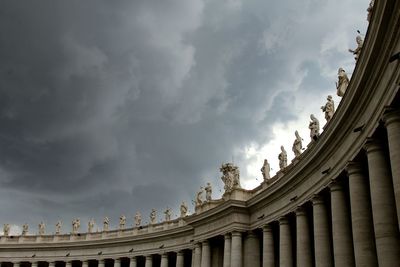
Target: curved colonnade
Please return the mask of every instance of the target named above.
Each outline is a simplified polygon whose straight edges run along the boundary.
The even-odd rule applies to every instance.
[[[226,267],[323,266],[397,266],[400,262],[400,95],[400,30],[400,2],[395,0],[382,0],[376,2],[362,52],[345,95],[332,120],[325,126],[325,130],[316,142],[312,142],[299,160],[286,167],[272,184],[263,184],[250,191],[239,189],[224,194],[223,200],[203,204],[196,214],[168,222],[131,229],[94,233],[68,235],[10,236],[0,238],[0,267],[144,267],[162,266]]]

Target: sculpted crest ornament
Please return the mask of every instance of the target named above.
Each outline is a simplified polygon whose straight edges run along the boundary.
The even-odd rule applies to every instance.
[[[237,188],[241,188],[240,181],[240,177],[239,168],[231,163],[226,163],[221,165],[220,171],[224,174],[221,178],[225,185],[224,188],[225,192],[229,192]]]

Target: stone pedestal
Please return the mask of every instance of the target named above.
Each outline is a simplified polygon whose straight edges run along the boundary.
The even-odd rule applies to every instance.
[[[308,267],[312,267],[313,265],[311,249],[310,231],[309,228],[307,215],[305,209],[300,206],[296,211],[296,259],[297,263],[296,266]]]
[[[398,224],[400,230],[400,111],[391,109],[386,112],[383,117],[387,131],[389,148],[390,160],[391,169],[392,173],[392,177],[395,199],[396,203]]]
[[[243,233],[234,231],[235,232],[232,232],[231,254],[231,267],[242,267],[243,265],[242,246],[242,234]]]
[[[351,161],[346,168],[349,178],[349,187],[351,210],[351,212],[354,253],[356,266],[362,266],[369,267],[378,266],[375,247],[373,223],[369,194],[368,183],[368,179],[363,172],[362,164]]]
[[[379,266],[392,266],[400,262],[400,251],[399,232],[395,204],[394,193],[389,164],[385,155],[385,151],[382,145],[379,141],[371,139],[367,142],[366,146],[368,161],[369,178],[370,184],[371,203],[374,227],[375,235],[375,241]]]
[[[275,254],[274,243],[272,227],[268,224],[263,226],[263,255],[262,266],[265,267],[275,267]]]
[[[231,235],[229,234],[225,234],[224,237],[224,250],[223,263],[223,267],[230,267],[231,253]]]
[[[312,200],[313,208],[314,236],[315,263],[316,267],[333,267],[333,262],[331,244],[330,233],[328,221],[328,216],[327,211],[324,200],[319,195],[315,195]]]
[[[292,245],[292,241],[289,222],[287,218],[286,217],[282,217],[279,221],[280,236],[279,249],[279,266],[282,267],[293,267],[293,263]]]
[[[261,265],[260,258],[261,258],[260,251],[260,243],[258,237],[251,231],[249,231],[246,236],[244,242],[244,266],[246,267],[257,266],[257,267]]]
[[[331,197],[332,227],[333,248],[334,256],[334,262],[336,267],[347,266],[345,267],[350,267],[354,266],[353,242],[352,237],[351,227],[349,213],[344,190],[341,184],[337,182],[333,182],[330,186]]]
[[[210,241],[206,240],[202,242],[202,246],[201,263],[201,267],[211,267],[211,256],[209,242]]]

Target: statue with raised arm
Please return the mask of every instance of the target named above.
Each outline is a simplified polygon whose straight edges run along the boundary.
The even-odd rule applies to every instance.
[[[28,232],[28,228],[29,228],[28,224],[24,223],[26,224],[23,224],[22,229],[22,233],[21,234],[22,236],[26,236]]]
[[[302,151],[302,140],[303,140],[300,136],[297,130],[296,129],[295,134],[296,138],[295,138],[292,148],[292,150],[295,155],[295,157],[301,156],[300,155]]]
[[[270,164],[269,164],[267,159],[264,159],[264,163],[261,169],[261,170],[263,177],[264,181],[266,181],[271,178],[270,175]]]
[[[93,218],[89,220],[88,225],[88,233],[92,233],[95,225],[95,222]]]
[[[153,208],[150,214],[150,224],[154,224],[156,223],[156,219],[157,215],[156,214],[156,210],[154,209]]]
[[[363,40],[361,36],[359,34],[356,38],[357,47],[354,50],[350,49],[348,51],[354,54],[355,57],[354,57],[356,61],[357,61],[360,55],[363,45]]]
[[[325,112],[325,118],[328,123],[332,118],[335,111],[334,104],[333,100],[331,95],[328,95],[326,104],[324,105],[326,106],[321,106],[322,111]]]
[[[10,230],[10,225],[8,224],[4,224],[3,228],[3,232],[4,236],[9,236]]]
[[[140,212],[136,212],[135,217],[134,215],[135,226],[138,227],[141,225],[142,217]]]
[[[369,23],[371,18],[374,5],[374,0],[371,0],[367,9],[368,14],[367,15],[367,20]]]
[[[202,205],[203,201],[203,187],[200,187],[200,189],[197,193],[196,198],[195,204],[196,202],[196,206],[198,206]]]
[[[210,183],[208,182],[205,188],[206,196],[206,201],[211,201],[212,199],[212,187]]]
[[[180,217],[182,218],[187,216],[188,209],[187,205],[184,201],[181,203],[180,210]]]
[[[125,215],[121,215],[119,219],[119,229],[122,230],[125,228],[126,221],[126,217]]]
[[[338,82],[336,82],[337,94],[338,96],[343,97],[349,84],[349,79],[344,69],[343,68],[339,68],[338,73]]]
[[[164,212],[165,217],[165,221],[168,222],[171,220],[172,212],[170,208],[167,208]]]
[[[72,232],[73,234],[77,234],[79,230],[80,224],[80,220],[78,217],[76,220],[75,218],[72,222]]]
[[[104,217],[103,222],[103,231],[109,231],[109,219],[106,215],[106,217]]]
[[[39,223],[38,228],[38,234],[40,235],[44,235],[45,233],[45,225],[43,221]]]
[[[62,222],[60,221],[58,221],[55,226],[55,234],[58,235],[61,233]]]
[[[280,169],[282,170],[287,167],[287,153],[283,146],[281,146],[281,152],[278,156]]]
[[[312,113],[310,116],[310,118],[311,120],[309,124],[310,133],[311,141],[313,141],[317,140],[320,134],[319,132],[320,128],[319,121]]]
[[[231,163],[226,163],[221,166],[220,170],[223,174],[224,175],[220,178],[224,183],[224,188],[225,192],[229,192],[236,188],[241,188],[240,181],[240,177],[239,168]]]

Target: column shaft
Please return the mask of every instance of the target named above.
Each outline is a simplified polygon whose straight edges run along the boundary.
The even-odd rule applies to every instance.
[[[271,226],[267,224],[268,225],[264,225],[263,230],[263,257],[262,255],[263,261],[263,267],[275,267],[275,254],[274,243],[272,227]]]
[[[244,241],[244,267],[259,267],[261,263],[260,260],[261,257],[260,252],[260,243],[258,237],[251,231],[249,231]]]
[[[105,264],[104,259],[100,259],[99,261],[98,259],[98,267],[105,267]]]
[[[349,178],[349,184],[350,200],[351,212],[354,252],[355,262],[356,266],[373,267],[378,265],[377,261],[372,218],[372,214],[369,195],[368,180],[363,172],[362,165],[351,161],[346,168]]]
[[[55,262],[49,262],[49,265],[47,266],[51,267],[55,267]],[[84,263],[86,262],[87,264],[87,261],[83,261],[82,263],[82,267],[88,267],[88,265],[85,266]]]
[[[291,234],[289,222],[287,218],[284,217],[279,220],[280,241],[279,244],[279,266],[282,267],[293,267],[292,241]]]
[[[162,254],[161,258],[161,262],[160,266],[163,267],[168,267],[168,254]]]
[[[242,233],[240,232],[235,232],[232,232],[231,251],[231,267],[242,267],[243,265],[242,240]]]
[[[390,159],[392,175],[392,179],[394,190],[395,199],[397,211],[397,221],[400,230],[400,110],[392,110],[387,113],[383,117],[387,131],[389,148]]]
[[[202,242],[202,246],[201,261],[201,267],[211,267],[211,255],[210,246],[208,240]]]
[[[137,261],[136,257],[132,257],[130,260],[130,262],[129,267],[137,267]]]
[[[298,208],[296,211],[296,258],[297,262],[296,266],[307,267],[312,267],[312,258],[311,245],[310,234],[307,216],[306,211],[302,208]]]
[[[194,267],[201,267],[201,263],[202,251],[201,244],[199,243],[198,242],[195,246],[195,252],[194,263]]]
[[[231,238],[230,234],[226,234],[224,237],[224,250],[223,263],[223,267],[230,267],[231,253]]]
[[[177,254],[176,267],[184,267],[184,253],[181,251],[180,250]]]
[[[348,207],[346,201],[345,193],[341,184],[335,182],[330,186],[331,198],[332,226],[333,249],[334,255],[334,262],[336,267],[340,267],[344,266],[349,267],[354,266],[353,240],[352,239],[351,225],[349,216]]]
[[[313,207],[314,241],[315,267],[333,267],[333,262],[331,244],[330,234],[327,209],[322,197],[315,195],[312,201]]]
[[[386,160],[382,144],[375,140],[370,140],[366,146],[368,162],[369,177],[370,185],[371,203],[374,227],[375,235],[375,241],[379,266],[383,267],[388,266],[393,266],[394,263],[400,263],[400,249],[399,234],[395,204],[393,185],[390,171],[387,160]]]
[[[121,262],[119,258],[118,258],[114,260],[114,267],[121,267]]]
[[[152,267],[153,265],[153,260],[151,255],[147,255],[149,256],[146,256],[145,261],[145,267]]]

